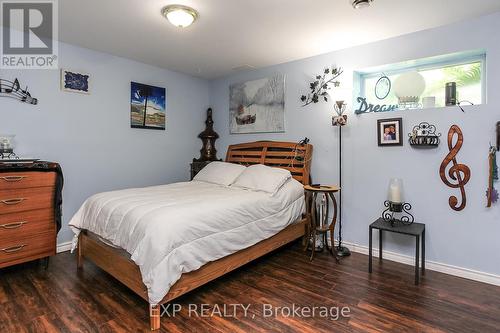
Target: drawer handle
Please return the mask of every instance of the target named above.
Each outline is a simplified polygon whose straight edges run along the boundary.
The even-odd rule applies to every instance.
[[[15,229],[19,228],[25,224],[29,223],[26,221],[20,221],[22,222],[17,222],[6,224],[0,225],[0,228],[9,229]]]
[[[5,177],[0,177],[0,179],[1,179],[7,182],[17,182],[22,180],[28,177],[24,176],[3,176]]]
[[[20,245],[7,248],[2,249],[0,250],[6,253],[14,253],[18,252],[23,249],[26,245],[27,244],[22,244],[24,245]]]
[[[2,203],[6,205],[15,205],[20,203],[24,201],[26,199],[22,198],[17,198],[13,199],[8,199],[0,201]]]

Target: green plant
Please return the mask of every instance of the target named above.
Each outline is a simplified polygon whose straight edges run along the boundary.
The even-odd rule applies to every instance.
[[[447,82],[456,82],[457,86],[466,86],[478,83],[481,81],[481,71],[482,73],[481,63],[472,63],[474,64],[467,65],[448,67],[444,68],[443,70]]]

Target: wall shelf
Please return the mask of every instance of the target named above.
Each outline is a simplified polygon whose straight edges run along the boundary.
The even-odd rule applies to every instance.
[[[415,148],[426,149],[430,149],[439,147],[441,133],[436,133],[436,127],[428,122],[421,122],[421,123],[413,127],[412,132],[408,134],[409,138],[408,140],[411,146]]]

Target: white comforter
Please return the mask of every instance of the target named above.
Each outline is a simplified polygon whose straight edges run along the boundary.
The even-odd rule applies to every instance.
[[[148,289],[149,300],[152,305],[159,303],[182,274],[195,270],[207,263],[221,258],[257,243],[274,235],[299,218],[304,209],[303,187],[300,183],[291,178],[274,196],[264,193],[195,181],[143,188],[122,190],[97,194],[87,199],[69,223],[76,235],[83,229],[89,230],[116,246],[123,248],[131,255],[131,259],[140,267],[143,281]]]

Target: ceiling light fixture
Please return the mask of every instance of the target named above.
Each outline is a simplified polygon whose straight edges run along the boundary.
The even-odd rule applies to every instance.
[[[374,0],[352,0],[352,5],[355,9],[366,8],[364,7],[369,7]]]
[[[161,12],[164,17],[172,24],[177,27],[184,28],[189,26],[194,23],[194,22],[199,16],[198,12],[194,9],[190,7],[182,5],[169,5],[164,7]]]

